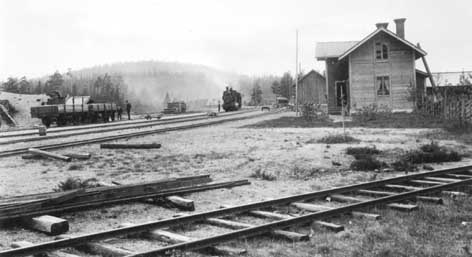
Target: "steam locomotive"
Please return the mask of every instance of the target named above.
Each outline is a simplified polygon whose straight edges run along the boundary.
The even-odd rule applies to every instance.
[[[240,93],[235,90],[231,88],[226,87],[226,89],[223,93],[223,98],[222,96],[223,103],[222,107],[226,112],[239,110],[242,106],[242,98]]]
[[[31,118],[39,118],[46,127],[50,127],[52,123],[56,122],[57,126],[63,126],[70,122],[71,123],[95,123],[99,121],[107,122],[115,120],[115,114],[117,111],[117,104],[104,101],[99,101],[95,102],[90,96],[72,96],[62,97],[59,92],[53,92],[47,95],[50,97],[45,105],[31,107]]]

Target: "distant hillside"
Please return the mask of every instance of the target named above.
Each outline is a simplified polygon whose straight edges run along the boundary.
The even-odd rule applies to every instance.
[[[140,61],[138,62],[127,62],[96,66],[75,71],[72,71],[72,75],[80,77],[91,77],[107,73],[111,75],[121,75],[128,88],[128,99],[137,107],[146,111],[157,110],[162,109],[163,101],[167,91],[172,99],[188,101],[199,99],[219,99],[225,87],[229,84],[236,85],[242,76],[237,74],[223,71],[200,65],[168,62],[152,61]]]

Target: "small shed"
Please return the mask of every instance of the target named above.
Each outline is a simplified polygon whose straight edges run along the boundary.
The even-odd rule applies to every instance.
[[[326,81],[325,77],[316,71],[312,70],[298,80],[298,104],[302,105],[305,104],[326,104],[327,100],[326,91]],[[295,96],[295,85],[293,85],[293,96]]]

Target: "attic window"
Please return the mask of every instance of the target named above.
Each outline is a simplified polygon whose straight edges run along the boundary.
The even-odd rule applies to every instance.
[[[387,60],[388,58],[388,46],[386,43],[376,42],[375,45],[375,52],[376,60]]]

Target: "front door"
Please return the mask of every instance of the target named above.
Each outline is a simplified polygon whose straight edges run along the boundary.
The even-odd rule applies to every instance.
[[[336,90],[336,103],[337,107],[342,107],[342,106],[346,107],[348,103],[348,98],[347,85],[346,81],[337,81],[335,82]]]

